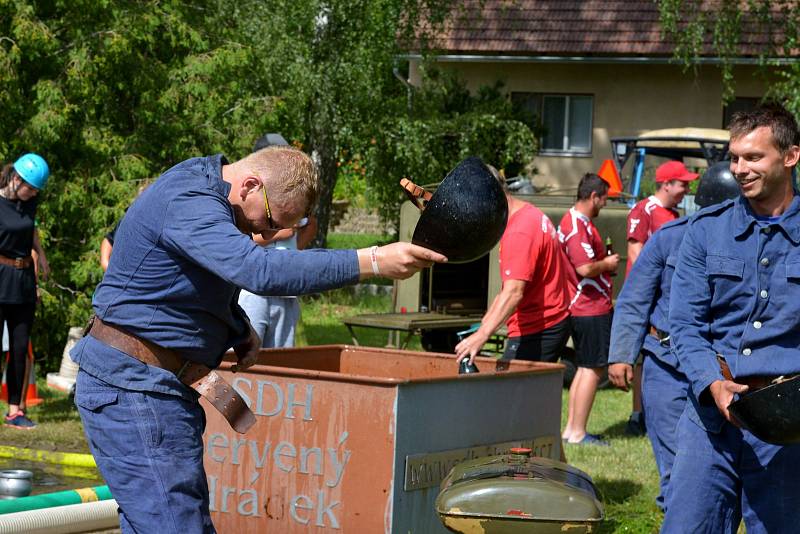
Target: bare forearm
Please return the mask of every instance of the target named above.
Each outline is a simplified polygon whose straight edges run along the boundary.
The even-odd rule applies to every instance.
[[[100,258],[101,268],[105,271],[107,270],[111,255],[113,250],[113,246],[107,238],[104,238],[101,244],[100,253]]]
[[[576,268],[576,272],[582,277],[587,278],[592,278],[610,270],[604,260],[600,260],[594,262],[588,263]]]
[[[629,240],[627,250],[628,258],[631,265],[637,260],[641,252],[644,244],[638,241]]]
[[[495,298],[491,306],[483,318],[479,330],[483,334],[488,337],[492,335],[500,326],[504,324],[515,310],[522,298],[523,291],[514,289],[507,290],[503,289]]]
[[[36,272],[37,278],[40,274],[42,278],[47,278],[50,270],[46,255],[41,244],[39,236],[38,229],[34,228],[32,252],[35,257],[35,262],[37,266]]]
[[[522,298],[526,282],[519,280],[506,280],[500,293],[496,296],[489,309],[482,319],[481,325],[477,331],[459,343],[455,348],[456,355],[459,361],[467,356],[472,361],[495,331],[504,323],[517,307]]]
[[[37,253],[39,257],[45,257],[46,259],[45,253],[41,245],[38,230],[34,228],[32,249]]]

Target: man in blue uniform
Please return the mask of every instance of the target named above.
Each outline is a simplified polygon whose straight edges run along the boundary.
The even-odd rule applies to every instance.
[[[609,377],[614,385],[627,391],[633,379],[633,367],[640,351],[645,355],[642,390],[645,418],[649,423],[646,430],[651,443],[660,478],[660,491],[656,501],[662,511],[677,446],[675,430],[686,403],[688,381],[679,368],[677,359],[671,347],[668,320],[671,284],[680,245],[687,227],[688,217],[665,223],[646,243],[626,279],[617,301],[611,334]],[[725,160],[710,167],[702,177],[694,200],[698,206],[707,207],[738,196],[739,188],[729,169],[730,163]]]
[[[318,194],[317,170],[308,156],[291,147],[270,147],[229,164],[222,155],[190,159],[168,170],[132,204],[120,225],[109,267],[92,300],[96,317],[85,336],[70,353],[80,366],[75,397],[94,458],[120,507],[120,523],[124,533],[214,533],[209,513],[208,489],[202,459],[205,418],[197,394],[205,396],[240,433],[250,425],[253,417],[240,398],[212,369],[218,366],[225,351],[233,346],[240,370],[254,364],[261,344],[237,303],[238,287],[257,294],[296,295],[347,285],[373,274],[402,279],[446,257],[406,242],[360,250],[273,251],[256,245],[249,236],[260,233],[266,240],[282,228],[289,228],[308,212]]]
[[[727,408],[736,396],[780,376],[800,372],[800,199],[793,187],[792,172],[800,157],[800,134],[794,117],[780,106],[771,106],[736,114],[730,125],[731,169],[742,191],[738,198],[699,212],[688,224],[673,277],[669,316],[670,332],[682,371],[690,381],[689,400],[678,424],[678,448],[670,480],[662,533],[735,533],[742,518],[749,534],[796,532],[800,518],[800,446],[779,446],[765,443],[733,423]],[[729,367],[733,381],[722,375],[721,362]]]

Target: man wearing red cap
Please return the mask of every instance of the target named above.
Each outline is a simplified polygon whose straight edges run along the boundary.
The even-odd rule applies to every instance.
[[[669,161],[659,166],[656,171],[655,179],[657,191],[647,198],[640,201],[632,208],[627,218],[628,226],[627,238],[628,244],[628,257],[626,275],[636,260],[642,248],[649,237],[665,223],[678,218],[680,214],[674,209],[683,199],[688,190],[688,183],[698,178],[698,174],[690,172],[681,161]]]
[[[681,161],[669,161],[659,166],[655,173],[656,193],[638,202],[631,210],[627,218],[627,259],[626,276],[630,273],[631,267],[638,257],[645,243],[662,225],[680,217],[675,208],[683,199],[689,188],[688,183],[698,178],[699,174],[690,172]],[[641,400],[641,363],[635,367],[635,374],[633,386],[633,410],[626,428],[627,434],[644,435],[645,429]]]

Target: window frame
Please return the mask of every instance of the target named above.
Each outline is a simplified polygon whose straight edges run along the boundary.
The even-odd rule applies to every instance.
[[[589,97],[591,105],[591,111],[588,118],[589,144],[588,149],[584,150],[578,150],[545,148],[543,144],[543,136],[540,140],[540,146],[539,155],[546,156],[591,157],[593,152],[593,135],[594,95],[581,93],[540,93],[542,106],[541,107],[542,111],[540,121],[544,124],[544,102],[547,97],[564,97],[564,135],[562,139],[562,145],[569,144],[570,134],[569,128],[570,114],[570,100],[574,97]]]
[[[540,131],[544,126],[544,107],[545,99],[549,97],[564,97],[564,128],[565,134],[562,140],[562,147],[564,142],[568,145],[570,137],[569,127],[570,113],[570,99],[576,97],[589,97],[591,105],[588,119],[589,145],[586,150],[555,149],[544,147],[544,135],[538,135],[539,149],[538,156],[565,157],[593,157],[593,149],[594,105],[595,95],[591,93],[542,92],[528,91],[512,91],[511,98],[514,94],[538,100],[538,113],[535,119],[538,124],[528,124],[536,131]]]

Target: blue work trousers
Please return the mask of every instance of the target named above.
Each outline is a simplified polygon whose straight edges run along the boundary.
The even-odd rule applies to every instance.
[[[743,518],[748,534],[774,534],[799,532],[800,523],[800,446],[778,446],[765,443],[749,433],[726,422],[719,433],[708,432],[691,419],[692,406],[688,406],[678,424],[678,449],[669,485],[666,514],[661,530],[661,534],[735,534]]]
[[[647,423],[647,435],[650,440],[660,477],[660,492],[656,500],[659,507],[664,511],[669,481],[677,449],[677,425],[686,405],[689,383],[685,376],[670,365],[645,352],[642,386],[642,402]]]
[[[127,390],[110,385],[81,370],[78,374],[75,399],[89,444],[99,469],[119,506],[120,525],[123,533],[158,534],[216,533],[210,518],[208,488],[203,463],[203,447],[202,436],[205,425],[205,414],[197,401],[190,401],[173,395]]]

